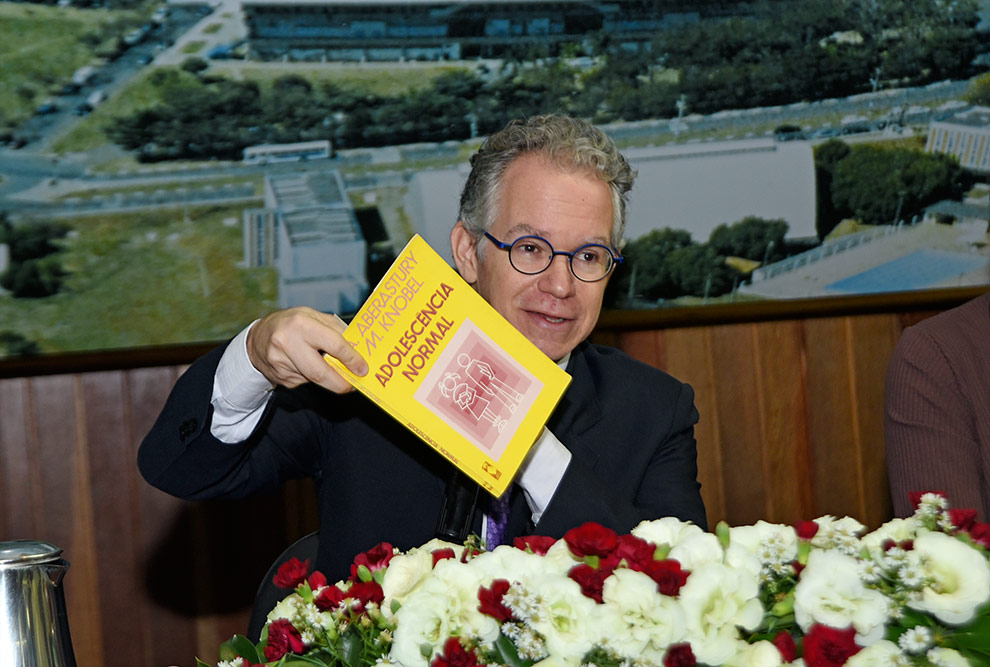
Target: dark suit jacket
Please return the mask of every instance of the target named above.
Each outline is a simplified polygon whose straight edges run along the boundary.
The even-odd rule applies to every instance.
[[[212,380],[223,346],[199,359],[180,377],[155,425],[141,444],[138,461],[142,474],[154,486],[185,499],[238,498],[261,490],[275,491],[286,478],[312,477],[316,480],[322,537],[316,565],[333,580],[347,575],[352,557],[384,540],[404,550],[433,538],[451,464],[361,394],[333,395],[317,387],[277,388],[255,433],[242,444],[224,444],[210,434]],[[571,527],[592,520],[626,533],[642,520],[671,515],[707,528],[697,471],[693,427],[698,419],[691,387],[614,349],[583,343],[573,351],[567,369],[573,379],[547,426],[572,453],[571,462],[539,524],[534,526],[522,492],[513,494],[508,535],[538,534],[559,537]]]

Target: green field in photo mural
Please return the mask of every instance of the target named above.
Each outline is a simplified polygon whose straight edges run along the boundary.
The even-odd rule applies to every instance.
[[[990,219],[990,31],[983,2],[927,0],[911,3],[853,1],[620,3],[619,17],[599,14],[588,3],[450,3],[449,11],[429,12],[417,2],[322,3],[329,10],[278,14],[278,3],[59,2],[0,2],[0,232],[0,357],[219,341],[274,308],[304,304],[346,315],[354,310],[407,239],[418,233],[449,259],[448,236],[468,161],[482,139],[514,118],[555,111],[588,118],[610,133],[639,174],[629,205],[622,267],[610,280],[607,309],[650,309],[972,286],[990,283],[987,230]]]

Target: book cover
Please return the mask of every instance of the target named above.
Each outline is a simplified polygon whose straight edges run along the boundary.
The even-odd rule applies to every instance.
[[[418,234],[411,239],[345,330],[344,336],[368,362],[370,370],[366,377],[355,376],[332,357],[326,359],[352,384],[495,496],[500,496],[508,486],[570,381],[571,377],[512,326],[447,264]]]

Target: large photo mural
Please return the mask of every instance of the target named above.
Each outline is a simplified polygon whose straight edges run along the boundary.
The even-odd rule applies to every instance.
[[[609,282],[607,309],[644,310],[835,297],[990,284],[990,0],[697,0],[598,1],[230,0],[161,3],[144,0],[59,0],[55,2],[0,2],[0,358],[222,340],[271,309],[302,304],[346,315],[355,311],[404,243],[417,233],[449,259],[449,234],[470,155],[484,137],[514,118],[555,111],[587,118],[610,133],[639,174],[630,202],[623,266]]]

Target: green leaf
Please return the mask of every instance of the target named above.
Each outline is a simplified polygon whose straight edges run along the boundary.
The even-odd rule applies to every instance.
[[[361,657],[363,644],[361,636],[355,632],[347,632],[341,638],[341,656],[344,663],[348,667],[361,667]]]
[[[261,662],[258,650],[254,643],[250,641],[247,637],[240,635],[234,635],[232,638],[221,644],[219,652],[220,659],[229,661],[239,656],[251,661],[253,663]]]
[[[524,660],[519,657],[515,646],[509,638],[504,635],[500,634],[494,644],[500,660],[501,664],[507,667],[531,667],[535,662],[528,660]]]

